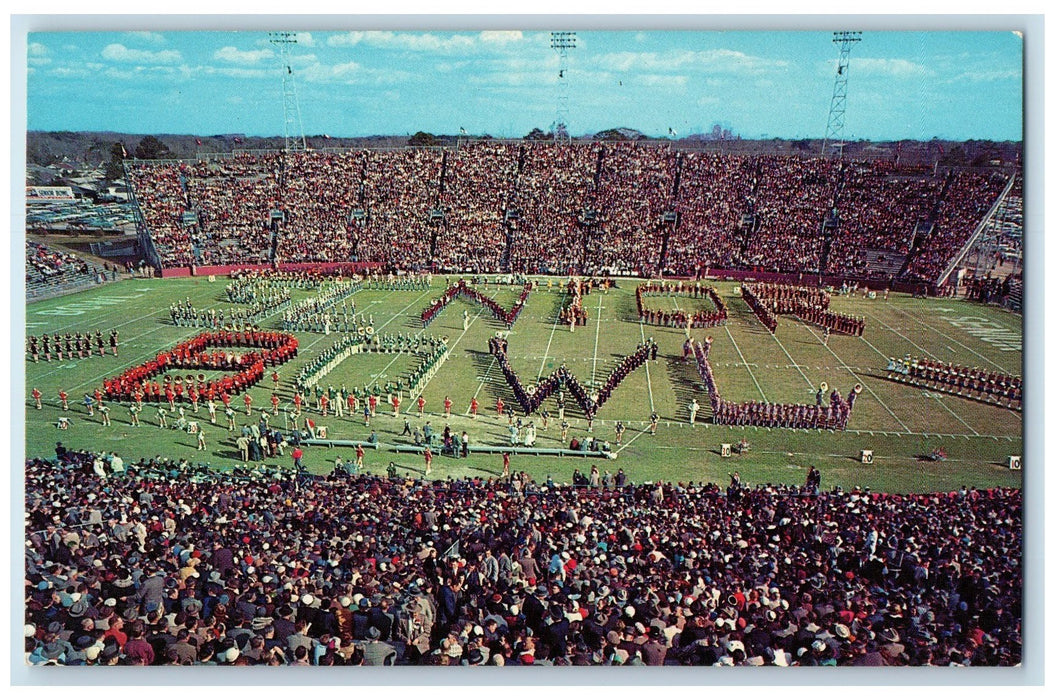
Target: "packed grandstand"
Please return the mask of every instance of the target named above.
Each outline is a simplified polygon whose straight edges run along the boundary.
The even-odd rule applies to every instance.
[[[1003,169],[900,169],[890,162],[765,155],[736,155],[680,149],[669,145],[604,142],[566,144],[482,141],[451,148],[240,153],[195,161],[130,161],[127,170],[142,217],[141,233],[159,268],[181,268],[232,265],[357,261],[414,270],[567,274],[700,275],[709,270],[749,270],[792,274],[815,273],[935,283],[1016,178]]]
[[[505,666],[1012,666],[1022,662],[1022,495],[1019,489],[972,489],[914,496],[822,488],[813,473],[806,485],[677,483],[631,483],[623,473],[594,472],[567,486],[515,473],[507,478],[430,480],[335,472],[326,478],[276,469],[222,474],[189,461],[160,456],[127,463],[111,452],[68,450],[59,443],[54,458],[26,460],[25,659],[34,665]],[[901,169],[887,162],[703,152],[656,144],[480,142],[454,148],[238,153],[193,161],[128,161],[126,165],[146,254],[162,273],[296,263],[360,263],[401,271],[703,278],[713,270],[830,275],[936,285],[1017,176],[1000,169]],[[27,249],[28,274],[46,279],[82,266],[35,244]],[[187,301],[170,308],[173,324],[196,327],[216,324]],[[997,283],[975,282],[967,292],[981,298]],[[258,301],[286,309],[290,298],[276,295]]]
[[[521,472],[508,479],[419,480],[373,476],[319,478],[306,483],[276,472],[220,476],[196,465],[159,458],[128,463],[111,454],[69,451],[59,444],[55,459],[26,461],[26,648],[28,663],[78,665],[397,665],[1009,666],[1021,662],[1021,490],[967,490],[927,495],[892,495],[806,486],[628,483],[623,473],[585,476],[574,485],[536,483]]]

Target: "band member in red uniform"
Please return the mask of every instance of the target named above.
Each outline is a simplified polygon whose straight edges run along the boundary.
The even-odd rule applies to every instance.
[[[423,416],[424,408],[426,401],[423,396],[419,396],[417,400],[417,404],[419,412],[419,416]]]
[[[69,411],[68,400],[68,393],[64,390],[59,390],[58,395],[60,399],[63,411]]]
[[[452,402],[449,396],[446,396],[444,400],[444,414],[446,419],[449,420],[451,415]]]
[[[35,407],[38,411],[42,409],[42,394],[39,389],[35,388],[34,387],[31,394],[35,403]]]
[[[273,409],[273,415],[277,416],[279,411],[279,405],[280,401],[278,396],[276,393],[272,393],[270,401]]]
[[[475,420],[477,416],[479,404],[476,398],[472,397],[470,404],[470,414],[472,419]]]
[[[253,400],[250,394],[246,392],[243,400],[246,408],[246,412],[247,416],[251,415],[251,409]]]

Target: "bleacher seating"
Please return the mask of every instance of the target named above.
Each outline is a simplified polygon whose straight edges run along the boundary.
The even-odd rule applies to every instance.
[[[190,164],[136,162],[129,168],[137,200],[163,266],[300,261],[364,261],[412,270],[608,274],[694,274],[704,268],[905,277],[934,282],[1000,196],[1009,175],[995,170],[956,170],[933,173],[897,169],[893,164],[763,155],[731,155],[677,150],[668,145],[599,142],[558,145],[551,143],[474,142],[456,149],[412,149],[256,154]],[[187,224],[182,217],[189,211],[198,215],[198,225]],[[284,215],[272,222],[274,210]]]

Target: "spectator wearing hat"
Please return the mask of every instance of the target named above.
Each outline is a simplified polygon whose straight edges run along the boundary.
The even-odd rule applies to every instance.
[[[396,661],[396,648],[390,644],[380,640],[381,632],[377,627],[371,626],[367,631],[365,644],[363,644],[363,665],[368,666],[388,666],[395,665]]]

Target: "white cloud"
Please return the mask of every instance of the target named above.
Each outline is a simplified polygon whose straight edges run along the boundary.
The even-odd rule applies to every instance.
[[[592,64],[619,71],[651,71],[694,70],[712,72],[724,72],[738,74],[752,74],[784,68],[788,65],[787,61],[767,59],[728,49],[714,49],[706,51],[674,50],[661,53],[651,52],[616,52],[599,55],[590,60]]]
[[[435,64],[432,68],[437,72],[444,73],[448,73],[465,68],[470,63],[467,61],[456,61],[450,62],[446,61],[442,61]]]
[[[367,33],[362,31],[352,31],[331,36],[327,40],[327,45],[333,47],[351,47],[360,43],[365,37]]]
[[[102,54],[103,58],[113,61],[131,63],[162,64],[172,64],[182,62],[181,52],[175,50],[149,51],[130,49],[120,44],[110,44],[103,49]]]
[[[240,65],[254,65],[259,63],[264,60],[272,59],[275,54],[269,49],[244,51],[232,46],[226,46],[214,52],[213,58],[217,60]]]
[[[505,45],[514,42],[523,41],[523,33],[520,31],[481,31],[479,37],[482,42],[488,44],[496,44]]]
[[[933,75],[933,71],[920,64],[905,59],[871,58],[855,58],[850,61],[849,71],[853,74],[860,74],[897,77],[915,77]],[[833,61],[829,64],[833,75],[838,63]]]
[[[131,80],[141,77],[139,73],[133,69],[121,69],[113,67],[109,67],[104,73],[105,76],[118,80]]]
[[[327,39],[327,44],[332,47],[352,47],[362,43],[378,48],[427,52],[439,52],[468,51],[477,46],[476,38],[462,34],[448,34],[382,31],[353,31],[332,36]]]
[[[91,73],[87,70],[81,67],[57,67],[47,72],[47,75],[59,78],[81,78],[89,76]]]
[[[688,77],[684,75],[669,75],[647,74],[638,77],[637,82],[642,85],[649,87],[671,88],[678,87],[684,87],[688,81]]]
[[[28,54],[31,57],[41,57],[47,55],[49,51],[45,45],[35,42],[29,44],[27,48]]]
[[[132,31],[126,33],[127,36],[146,43],[157,45],[164,44],[166,40],[163,35],[155,32],[145,31]]]
[[[101,64],[85,64],[85,68],[90,70],[90,75],[97,75],[101,69],[104,76],[119,80],[131,80],[138,81],[180,77],[189,79],[194,71],[189,67],[184,65],[178,66],[171,66],[165,65],[121,67],[111,66],[106,68]]]
[[[254,79],[273,78],[278,74],[275,70],[259,68],[227,67],[221,67],[203,66],[196,71],[206,75],[212,75],[240,79]]]
[[[298,45],[309,47],[314,47],[316,44],[314,38],[310,32],[297,32],[297,41]]]
[[[950,79],[948,82],[952,83],[961,82],[993,82],[1013,80],[1022,80],[1022,71],[1017,69],[981,69],[983,70],[969,71],[965,72]]]
[[[400,70],[367,68],[356,62],[350,61],[345,63],[326,65],[317,63],[301,70],[296,74],[307,83],[356,85],[389,85],[398,84],[413,80],[418,77],[415,73]]]

